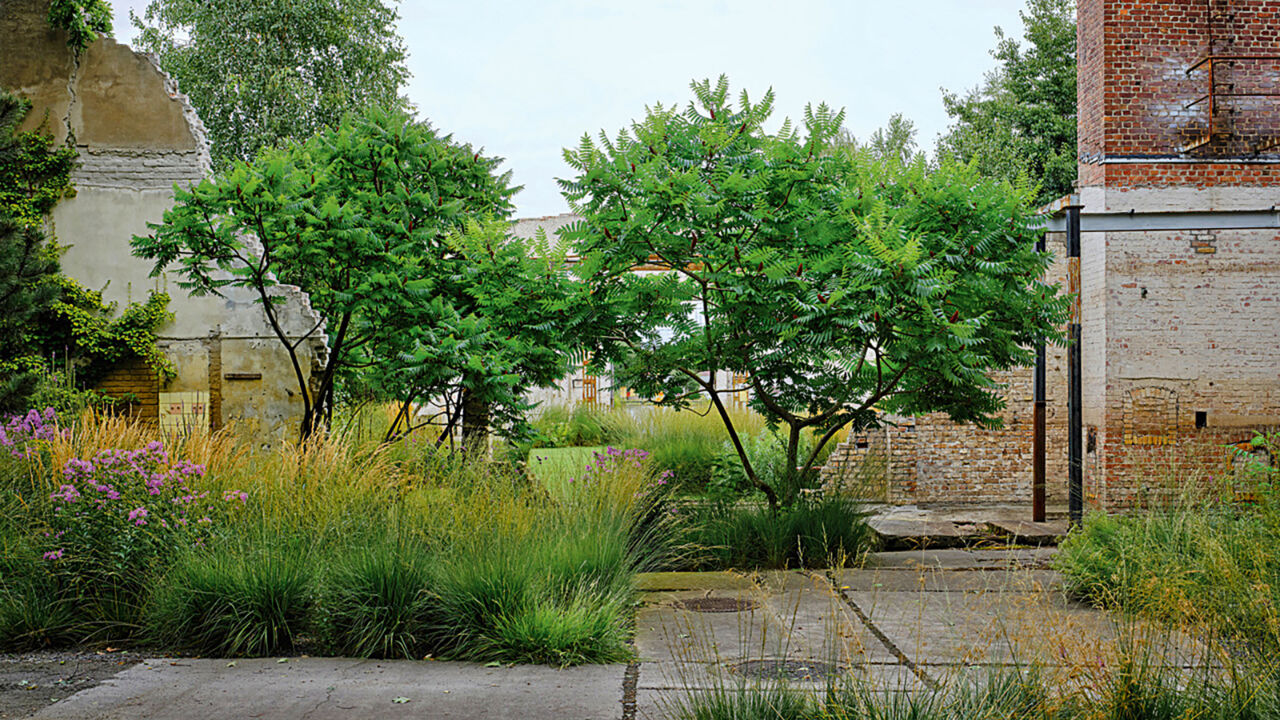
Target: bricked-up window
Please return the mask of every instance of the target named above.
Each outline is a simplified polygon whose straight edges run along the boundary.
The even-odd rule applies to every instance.
[[[1133,388],[1126,392],[1124,402],[1124,444],[1129,445],[1171,445],[1176,439],[1178,412],[1178,393],[1172,389],[1155,386]]]

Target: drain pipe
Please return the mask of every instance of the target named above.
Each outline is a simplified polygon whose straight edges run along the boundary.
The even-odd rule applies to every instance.
[[[1068,262],[1068,291],[1071,296],[1071,306],[1068,327],[1068,465],[1068,511],[1071,528],[1078,526],[1082,520],[1083,510],[1082,380],[1081,343],[1081,208],[1078,195],[1073,195],[1066,210],[1067,230],[1066,234]]]

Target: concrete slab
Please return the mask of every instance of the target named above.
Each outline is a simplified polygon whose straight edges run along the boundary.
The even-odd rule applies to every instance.
[[[1071,656],[1079,656],[1076,650],[1109,642],[1115,637],[1114,625],[1105,613],[1071,604],[1055,593],[1021,593],[999,592],[942,593],[846,590],[845,594],[894,645],[918,665],[962,665],[1019,662],[1054,662],[1071,647]]]
[[[752,581],[744,575],[727,572],[655,572],[638,574],[636,582],[637,589],[643,592],[651,592],[689,590],[750,590],[753,586]]]
[[[990,530],[995,534],[1017,544],[1044,545],[1056,545],[1066,536],[1068,529],[1068,522],[1064,520],[1045,522],[1036,522],[1020,520],[995,520],[987,523]]]
[[[646,595],[646,604],[637,612],[635,648],[641,661],[704,662],[732,662],[763,653],[774,654],[786,640],[785,630],[755,592],[705,591],[694,590]],[[755,609],[738,612],[701,613],[682,609],[675,602],[708,598],[728,598],[746,600],[758,604]]]
[[[951,521],[926,519],[917,519],[886,517],[870,517],[868,523],[879,539],[881,547],[890,550],[898,550],[920,548],[942,548],[961,547],[976,539],[975,533],[966,533]]]
[[[1023,593],[1060,592],[1061,578],[1057,572],[1043,570],[999,571],[943,570],[898,568],[874,568],[837,571],[835,576],[841,588],[862,591],[945,592],[1019,592]]]
[[[786,641],[783,652],[777,653],[773,657],[795,657],[822,660],[847,665],[855,665],[870,662],[895,662],[896,658],[865,626],[850,609],[842,596],[835,592],[830,582],[822,573],[778,572],[760,573],[757,579],[767,605],[775,614],[775,621],[786,630]]]
[[[489,668],[469,663],[358,660],[323,658],[293,658],[282,664],[274,659],[213,660],[209,659],[147,660],[101,684],[47,708],[33,717],[39,720],[107,720],[145,718],[152,720],[270,718],[274,720],[342,718],[586,718],[608,720],[622,716],[621,696],[625,665],[587,666],[561,670],[539,666]]]
[[[966,549],[962,548],[945,549],[921,549],[877,552],[869,554],[864,564],[865,568],[900,568],[952,570],[992,570],[1024,568],[1047,568],[1057,548]]]

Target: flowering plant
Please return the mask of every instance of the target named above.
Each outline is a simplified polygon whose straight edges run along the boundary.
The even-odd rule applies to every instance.
[[[54,408],[48,408],[42,412],[32,409],[24,415],[12,415],[0,421],[0,452],[6,452],[15,459],[26,460],[33,458],[39,445],[56,439],[59,434]]]
[[[217,498],[191,485],[205,475],[205,467],[182,460],[171,460],[161,441],[151,443],[141,450],[104,450],[90,459],[71,458],[62,469],[62,485],[48,497],[53,503],[46,537],[49,550],[42,556],[59,570],[69,572],[77,582],[109,582],[116,587],[141,582],[143,573],[172,548],[184,545],[203,545],[211,536],[220,520],[246,503],[248,494],[230,489]]]

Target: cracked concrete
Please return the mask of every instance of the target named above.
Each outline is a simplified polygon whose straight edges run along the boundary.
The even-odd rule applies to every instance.
[[[360,660],[333,658],[241,659],[153,659],[137,664],[105,682],[45,708],[35,718],[109,720],[138,717],[179,720],[197,717],[327,720],[331,718],[469,718],[473,717],[653,719],[673,717],[680,704],[698,692],[736,692],[763,681],[742,676],[736,666],[747,660],[789,661],[791,668],[813,668],[813,675],[793,677],[790,686],[820,692],[831,682],[859,684],[889,692],[918,692],[1004,667],[1032,663],[1069,670],[1079,658],[1104,658],[1135,632],[1102,612],[1072,602],[1061,592],[1058,576],[1044,567],[1053,550],[940,550],[877,553],[860,569],[742,573],[660,573],[640,577],[643,603],[636,616],[636,663],[559,669],[543,667],[486,667],[470,663]],[[1177,665],[1190,668],[1202,656],[1194,639],[1166,634],[1167,643],[1155,650]],[[726,600],[704,606],[721,610],[742,599],[750,606],[741,612],[694,612],[687,600]],[[835,676],[823,677],[823,664],[835,670]]]

